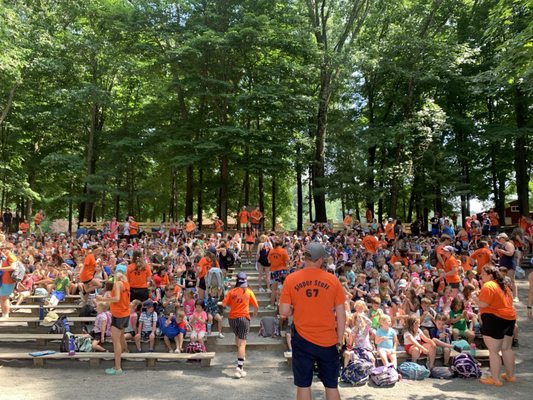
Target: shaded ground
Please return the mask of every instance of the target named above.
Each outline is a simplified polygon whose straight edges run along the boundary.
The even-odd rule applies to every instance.
[[[46,369],[36,369],[21,363],[4,363],[0,368],[0,399],[4,400],[33,398],[52,400],[73,398],[80,399],[122,399],[126,400],[157,399],[201,400],[218,398],[255,400],[260,399],[285,399],[295,397],[291,373],[279,352],[254,352],[247,355],[247,366],[248,376],[240,381],[232,378],[235,365],[234,355],[229,353],[219,353],[211,368],[202,369],[194,365],[184,364],[180,365],[159,363],[157,370],[144,370],[144,363],[132,363],[125,365],[126,372],[123,376],[113,377],[104,376],[103,369],[90,369],[86,363],[59,362],[48,364]],[[475,381],[456,379],[449,381],[441,381],[430,379],[421,382],[403,381],[389,389],[379,389],[367,386],[355,388],[341,387],[342,399],[398,399],[420,400],[445,399],[531,399],[533,390],[533,322],[525,320],[525,305],[522,301],[518,306],[521,330],[520,347],[516,349],[518,382],[514,384],[505,384],[503,388],[486,387]],[[322,385],[316,381],[313,387],[315,399],[323,399]],[[524,301],[527,297],[526,281],[522,281],[520,285],[520,296]]]

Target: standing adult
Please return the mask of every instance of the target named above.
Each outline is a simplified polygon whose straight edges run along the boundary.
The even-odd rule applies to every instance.
[[[323,246],[316,242],[312,242],[304,249],[304,268],[289,275],[285,280],[280,299],[280,316],[285,317],[293,316],[292,349],[292,366],[294,378],[294,383],[297,387],[297,400],[310,400],[314,366],[316,362],[319,370],[319,376],[324,385],[327,400],[341,399],[338,389],[339,357],[339,351],[342,345],[346,318],[344,303],[345,299],[344,290],[335,275],[322,270],[321,267],[327,254]]]
[[[112,219],[110,223],[110,239],[113,240],[118,240],[119,232],[119,224],[116,217],[112,217]]]
[[[127,267],[127,271],[126,275],[130,288],[130,294],[131,300],[139,300],[143,302],[147,300],[149,296],[148,285],[148,281],[152,279],[152,272],[150,266],[145,263],[143,255],[140,251],[134,251],[131,263]]]
[[[258,278],[259,292],[265,292],[265,290],[262,286],[262,283],[264,280],[267,290],[269,286],[269,276],[268,276],[270,264],[268,260],[268,254],[272,246],[267,236],[268,235],[260,235],[257,251],[256,258],[258,274]]]
[[[282,246],[283,242],[278,237],[274,241],[273,248],[268,253],[267,257],[270,264],[270,273],[271,295],[270,304],[266,305],[266,309],[271,310],[275,309],[275,303],[277,299],[278,287],[284,278],[288,275],[289,271],[288,262],[289,264],[289,257],[287,251]]]
[[[458,293],[460,286],[461,279],[459,273],[459,265],[458,261],[455,256],[454,252],[455,250],[453,246],[447,246],[443,247],[445,261],[444,266],[446,284],[452,287],[452,297],[456,297]]]
[[[96,299],[99,302],[105,302],[110,303],[110,309],[112,317],[111,322],[111,336],[113,345],[114,359],[114,368],[109,368],[104,371],[109,375],[119,375],[123,373],[121,365],[121,357],[122,353],[127,352],[128,348],[124,334],[124,330],[128,325],[130,317],[130,287],[126,277],[124,266],[120,265],[116,268],[112,293],[112,297],[107,297],[97,296]]]
[[[235,374],[235,378],[241,378],[247,375],[243,368],[245,357],[247,336],[249,332],[250,324],[250,306],[254,308],[253,316],[256,316],[258,311],[258,304],[255,295],[248,286],[246,273],[240,271],[237,275],[235,288],[231,289],[226,295],[223,301],[224,306],[230,307],[230,311],[228,315],[229,323],[235,336],[235,343],[237,347],[237,366]]]
[[[479,379],[481,383],[490,385],[499,386],[503,385],[501,379],[511,382],[515,382],[516,378],[514,374],[515,364],[515,357],[512,348],[512,344],[516,321],[516,312],[513,306],[513,297],[512,293],[504,278],[497,268],[492,265],[486,265],[482,270],[481,277],[483,284],[478,297],[478,304],[482,321],[481,332],[485,343],[489,351],[490,370],[491,376]],[[502,358],[505,369],[505,373],[500,375],[501,363]]]
[[[102,252],[102,248],[99,246],[94,246],[92,250],[86,256],[82,265],[80,273],[80,280],[82,284],[83,292],[82,304],[87,303],[88,299],[90,293],[92,293],[97,289],[102,287],[100,281],[94,278],[97,262],[96,258],[99,257]]]
[[[222,237],[224,236],[224,222],[217,216],[215,216],[214,225],[215,231],[218,235],[219,233],[221,238]]]
[[[9,296],[13,293],[15,287],[15,283],[11,278],[11,274],[17,267],[17,257],[12,253],[13,245],[10,243],[3,240],[0,240],[0,270],[2,273],[0,291],[0,304],[2,312],[2,318],[9,318],[10,308]]]
[[[349,230],[352,228],[353,220],[352,213],[351,211],[344,217],[343,222],[344,231],[345,230]]]
[[[6,209],[2,216],[3,227],[4,231],[6,234],[9,233],[10,227],[13,220],[13,215],[10,210],[11,209]]]
[[[519,302],[518,294],[517,289],[515,278],[515,270],[516,266],[515,261],[515,246],[506,233],[499,233],[496,238],[497,242],[497,246],[495,249],[495,254],[499,256],[499,267],[506,267],[508,271],[507,275],[511,280],[510,288],[511,288],[513,295],[513,302]]]
[[[130,233],[129,231],[130,237],[131,239],[135,239],[138,237],[139,229],[139,225],[138,223],[133,216],[130,216],[129,219]]]
[[[253,230],[254,228],[257,235],[260,233],[262,229],[261,229],[263,217],[263,213],[261,211],[259,206],[256,206],[254,210],[251,211],[250,216],[252,226]]]
[[[238,213],[238,217],[240,230],[241,231],[243,235],[245,230],[248,225],[248,220],[250,215],[248,211],[247,210],[246,206],[243,206],[241,211]]]
[[[36,235],[38,230],[39,232],[39,234],[42,235],[42,230],[41,225],[42,221],[44,218],[43,210],[41,209],[35,214],[34,219],[34,223],[35,231]]]

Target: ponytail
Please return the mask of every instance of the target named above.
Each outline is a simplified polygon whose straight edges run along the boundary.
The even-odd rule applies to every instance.
[[[139,271],[140,271],[144,270],[145,266],[141,251],[135,251],[133,254],[133,262],[136,266],[136,270]]]
[[[499,270],[498,268],[491,264],[490,264],[483,266],[483,271],[487,274],[492,276],[492,278],[499,286],[504,293],[507,293],[507,289],[509,289],[509,286],[505,279],[505,278]]]

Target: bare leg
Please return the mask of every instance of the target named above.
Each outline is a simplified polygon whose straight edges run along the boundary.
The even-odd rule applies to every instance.
[[[510,336],[504,336],[503,343],[501,349],[502,356],[503,362],[506,372],[508,378],[514,377],[515,361],[515,357],[514,353],[512,349],[512,342],[513,338]]]
[[[114,355],[115,365],[115,370],[121,370],[121,363],[122,347],[122,343],[123,331],[119,329],[114,326],[113,325],[111,329],[112,331],[112,339]]]
[[[500,382],[501,357],[500,357],[499,353],[502,348],[503,343],[503,339],[501,340],[495,339],[491,337],[487,336],[483,336],[484,341],[489,351],[489,356],[491,376],[495,382]],[[507,361],[511,361],[510,359]],[[514,354],[513,357],[514,360]]]

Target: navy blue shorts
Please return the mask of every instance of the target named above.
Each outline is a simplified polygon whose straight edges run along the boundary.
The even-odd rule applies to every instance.
[[[326,347],[319,346],[308,341],[299,335],[295,328],[291,339],[292,349],[292,367],[294,379],[294,383],[297,387],[306,388],[311,386],[313,378],[314,366],[316,362],[318,366],[319,373],[318,377],[326,388],[337,388],[340,367],[339,354],[336,346]]]

